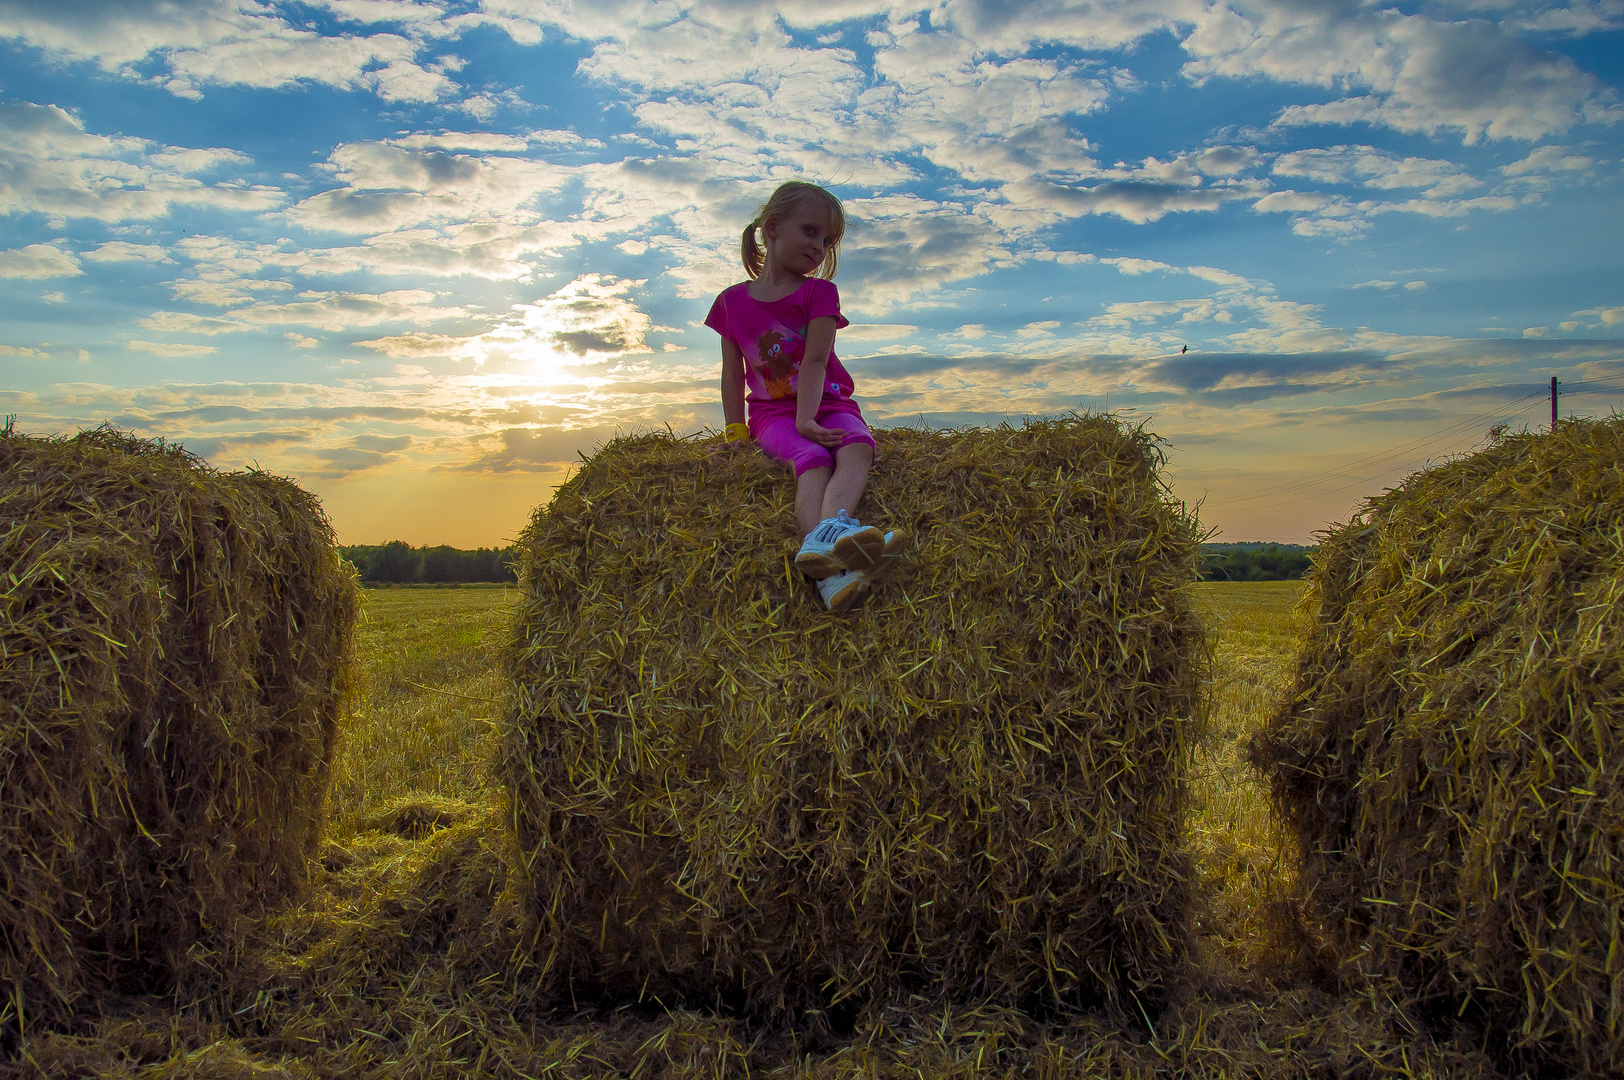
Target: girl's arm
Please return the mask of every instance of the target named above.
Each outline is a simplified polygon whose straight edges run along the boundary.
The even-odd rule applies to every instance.
[[[722,362],[721,391],[724,414],[724,424],[745,423],[745,380],[744,357],[738,344],[730,338],[722,338]]]
[[[809,322],[806,334],[804,351],[797,378],[796,429],[802,436],[827,447],[838,447],[844,440],[846,432],[821,426],[815,419],[820,406],[826,380],[828,359],[832,352],[836,331],[836,318],[832,316],[821,316]]]

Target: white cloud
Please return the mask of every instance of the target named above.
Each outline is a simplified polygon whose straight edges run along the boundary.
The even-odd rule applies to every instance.
[[[1606,326],[1610,327],[1624,323],[1624,306],[1602,308],[1601,307],[1586,309],[1574,312],[1574,316],[1582,316],[1593,317],[1596,321],[1590,323],[1590,327]]]
[[[491,329],[469,336],[414,333],[356,342],[395,358],[447,357],[550,378],[565,377],[564,370],[577,364],[651,352],[645,338],[653,323],[625,294],[645,283],[593,273],[581,276],[535,303],[513,305],[513,313]]]
[[[413,0],[313,0],[312,6],[323,8],[345,21],[361,24],[387,23],[413,25],[428,24],[443,19],[447,14],[443,4],[417,2]]]
[[[1028,0],[1016,11],[998,0],[949,0],[941,6],[948,20],[964,37],[992,53],[1019,50],[1034,41],[1058,42],[1088,51],[1110,51],[1127,47],[1158,31],[1176,30],[1200,17],[1206,5],[1196,0],[1135,0],[1129,3],[1101,0]]]
[[[420,66],[415,60],[422,46],[411,38],[391,33],[325,35],[290,24],[271,4],[252,0],[197,0],[183,5],[153,0],[82,0],[73,4],[43,0],[17,0],[0,7],[0,37],[14,38],[64,59],[95,62],[105,72],[158,85],[179,96],[195,99],[210,85],[274,88],[307,81],[343,89],[370,89],[387,101],[434,101],[457,94],[458,86],[443,74]],[[404,4],[387,5],[396,14],[388,21],[414,23],[442,14],[436,6]]]
[[[858,127],[873,126],[879,121],[934,162],[976,182],[1022,180],[1037,175],[1071,179],[1093,170],[1087,141],[1066,118],[1086,115],[1102,108],[1117,90],[1109,78],[1055,61],[1020,58],[994,62],[970,39],[946,33],[911,33],[875,57],[875,72],[887,81],[866,92],[858,104]],[[892,153],[904,147],[890,143]]]
[[[838,332],[838,338],[843,341],[860,341],[889,340],[905,337],[918,332],[918,326],[910,324],[854,323]]]
[[[1462,217],[1474,210],[1507,211],[1516,208],[1518,201],[1510,196],[1481,196],[1469,199],[1411,199],[1400,201],[1374,204],[1370,209],[1377,213],[1403,212],[1420,214],[1432,217]]]
[[[1595,159],[1586,155],[1575,153],[1566,147],[1550,145],[1537,148],[1518,161],[1501,167],[1500,171],[1510,177],[1532,179],[1541,174],[1572,173],[1588,173],[1596,164]]]
[[[1262,213],[1310,213],[1342,217],[1349,216],[1356,212],[1357,206],[1344,197],[1316,192],[1305,192],[1288,189],[1271,192],[1255,201],[1252,210]]]
[[[1369,222],[1362,218],[1352,218],[1320,216],[1298,218],[1292,221],[1291,231],[1299,236],[1346,240],[1358,235],[1368,226]]]
[[[481,91],[452,104],[452,107],[466,114],[481,123],[489,123],[504,110],[510,110],[527,112],[535,108],[519,94],[516,89],[510,88],[499,92]]]
[[[494,152],[503,151],[513,153],[526,151],[532,140],[523,135],[482,131],[476,132],[445,131],[436,133],[423,132],[402,136],[380,144],[348,144],[357,146],[382,145],[405,149],[452,152],[457,151]]]
[[[1272,172],[1277,176],[1304,177],[1326,184],[1358,184],[1379,189],[1418,187],[1427,189],[1430,194],[1440,196],[1455,195],[1482,184],[1454,162],[1410,156],[1401,157],[1368,145],[1339,145],[1322,149],[1309,149],[1281,154],[1274,162]]]
[[[396,60],[381,69],[367,72],[355,80],[357,84],[370,86],[383,100],[393,102],[433,102],[455,95],[459,89],[458,85],[440,72],[427,70],[410,61]]]
[[[1242,348],[1241,337],[1248,332],[1270,334],[1318,329],[1318,306],[1279,299],[1273,285],[1217,268],[1205,266],[1179,267],[1153,260],[1111,256],[1098,261],[1132,277],[1152,273],[1183,274],[1215,285],[1212,295],[1170,299],[1110,302],[1102,313],[1080,324],[1086,331],[1117,331],[1143,324],[1165,323],[1172,319],[1181,324],[1254,322],[1253,331],[1237,331],[1234,340]],[[1089,346],[1103,352],[1125,352],[1136,355],[1149,355],[1161,351],[1167,343],[1157,338],[1130,339],[1121,337],[1095,338],[1083,335]]]
[[[1254,1],[1213,7],[1183,44],[1190,58],[1184,73],[1198,82],[1218,76],[1237,78],[1260,76],[1286,82],[1369,91],[1326,103],[1287,106],[1275,121],[1278,127],[1372,123],[1405,132],[1433,135],[1444,129],[1459,131],[1468,145],[1489,138],[1537,139],[1588,122],[1613,122],[1622,116],[1616,93],[1567,58],[1519,39],[1505,29],[1485,21],[1440,22],[1423,15],[1402,15],[1398,10],[1336,5],[1302,5]]]
[[[560,180],[564,174],[541,162],[503,156],[478,156],[435,149],[397,146],[387,143],[360,143],[341,146],[329,157],[343,186],[307,198],[288,210],[291,219],[311,230],[356,233],[377,233],[477,218],[510,216]]]
[[[1564,33],[1577,35],[1624,27],[1624,4],[1616,0],[1523,0],[1432,0],[1436,4],[1460,13],[1497,16],[1502,26],[1541,33]]]
[[[849,308],[879,314],[936,290],[941,285],[982,275],[997,267],[1015,265],[1016,259],[1007,239],[985,217],[949,204],[936,203],[909,195],[851,201],[851,209],[862,221],[862,243],[842,258],[841,274],[843,303]]]
[[[1170,265],[1159,261],[1128,257],[1108,257],[1099,260],[1102,264],[1113,266],[1121,273],[1135,276],[1153,272],[1168,271],[1176,269]]]
[[[1113,214],[1138,225],[1156,221],[1170,213],[1216,210],[1227,202],[1246,197],[1250,192],[1232,188],[1197,188],[1163,182],[1134,180],[1109,180],[1101,183],[1069,185],[1043,181],[1018,181],[1003,188],[1005,196],[1024,206],[1041,208],[1065,216],[1088,214]]]
[[[246,331],[281,325],[302,325],[332,331],[402,322],[422,325],[467,315],[463,308],[434,306],[435,294],[421,289],[408,289],[374,294],[305,291],[292,301],[256,302],[232,311],[228,316],[201,316],[189,313],[160,311],[138,321],[140,326],[163,333],[190,333],[208,335]]]
[[[168,358],[192,357],[206,355],[218,352],[217,348],[213,346],[172,343],[157,343],[140,340],[130,340],[125,345],[129,349]]]
[[[1387,213],[1414,213],[1432,217],[1461,217],[1475,210],[1500,212],[1516,208],[1517,200],[1507,195],[1483,195],[1461,199],[1460,194],[1484,185],[1455,163],[1433,159],[1397,156],[1367,145],[1343,145],[1284,153],[1277,158],[1272,169],[1276,175],[1302,178],[1328,184],[1356,185],[1379,190],[1422,188],[1420,196],[1403,199],[1364,198],[1355,200],[1344,195],[1288,189],[1273,191],[1253,202],[1254,212],[1300,214],[1293,222],[1293,232],[1307,236],[1346,238],[1367,229],[1376,215]]]
[[[1211,321],[1218,312],[1217,302],[1209,298],[1164,301],[1138,301],[1118,302],[1107,305],[1105,313],[1089,320],[1087,325],[1101,327],[1123,327],[1142,322],[1151,322],[1175,316],[1182,322]]]
[[[333,246],[249,243],[224,237],[190,237],[175,246],[197,264],[198,277],[224,285],[273,269],[306,275],[366,272],[394,275],[469,276],[495,280],[527,280],[537,258],[577,246],[583,238],[600,236],[610,226],[598,221],[552,221],[531,205],[539,195],[530,180],[557,186],[567,172],[541,173],[548,165],[516,157],[448,153],[442,147],[472,144],[523,150],[527,143],[522,137],[485,137],[478,133],[413,136],[388,143],[340,147],[334,156],[354,167],[343,174],[350,184],[303,202],[290,213],[310,228],[362,235],[359,243]],[[455,186],[458,175],[473,178],[466,192]],[[427,190],[410,193],[390,186],[414,184]]]
[[[264,280],[235,278],[228,280],[178,280],[170,283],[171,292],[175,299],[221,307],[230,307],[253,302],[255,292],[280,292],[291,291],[292,285],[284,281],[272,279]]]
[[[72,253],[66,252],[51,244],[33,244],[19,249],[0,251],[0,278],[9,278],[31,280],[78,276],[83,273],[78,260]]]
[[[56,106],[16,101],[0,103],[0,142],[6,166],[0,170],[0,214],[36,213],[65,218],[87,218],[108,222],[161,217],[177,205],[207,205],[216,209],[253,211],[274,207],[283,200],[280,190],[234,182],[205,182],[196,175],[246,163],[244,156],[230,149],[186,149],[123,136],[109,137],[88,133],[77,117]]]
[[[159,311],[141,319],[138,324],[144,328],[161,333],[188,333],[212,336],[224,333],[241,332],[252,328],[234,319],[196,315],[191,313]]]
[[[1200,279],[1224,286],[1246,286],[1250,285],[1249,279],[1237,274],[1214,267],[1196,265],[1184,268],[1184,272]]]
[[[134,262],[169,263],[174,262],[163,246],[151,244],[138,244],[122,241],[107,241],[83,256],[89,261],[106,263]]]

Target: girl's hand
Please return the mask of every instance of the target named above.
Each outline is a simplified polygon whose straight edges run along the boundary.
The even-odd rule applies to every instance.
[[[798,420],[796,426],[798,433],[810,440],[831,449],[837,449],[844,441],[846,434],[843,430],[825,427],[812,420],[802,421]]]
[[[718,437],[715,444],[711,448],[711,454],[719,453],[730,454],[753,443],[746,422],[736,421],[727,424],[724,430]]]
[[[732,455],[754,446],[753,440],[736,440],[730,441],[718,437],[709,448],[709,454],[714,455]]]

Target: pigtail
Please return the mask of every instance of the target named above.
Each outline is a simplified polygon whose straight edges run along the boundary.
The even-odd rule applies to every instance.
[[[765,254],[757,240],[757,231],[763,222],[760,215],[744,228],[741,244],[741,258],[748,277],[753,280],[763,272]]]

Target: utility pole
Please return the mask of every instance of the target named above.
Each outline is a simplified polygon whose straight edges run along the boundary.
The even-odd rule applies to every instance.
[[[1550,380],[1550,407],[1551,431],[1554,432],[1558,419],[1558,377],[1552,376]]]

